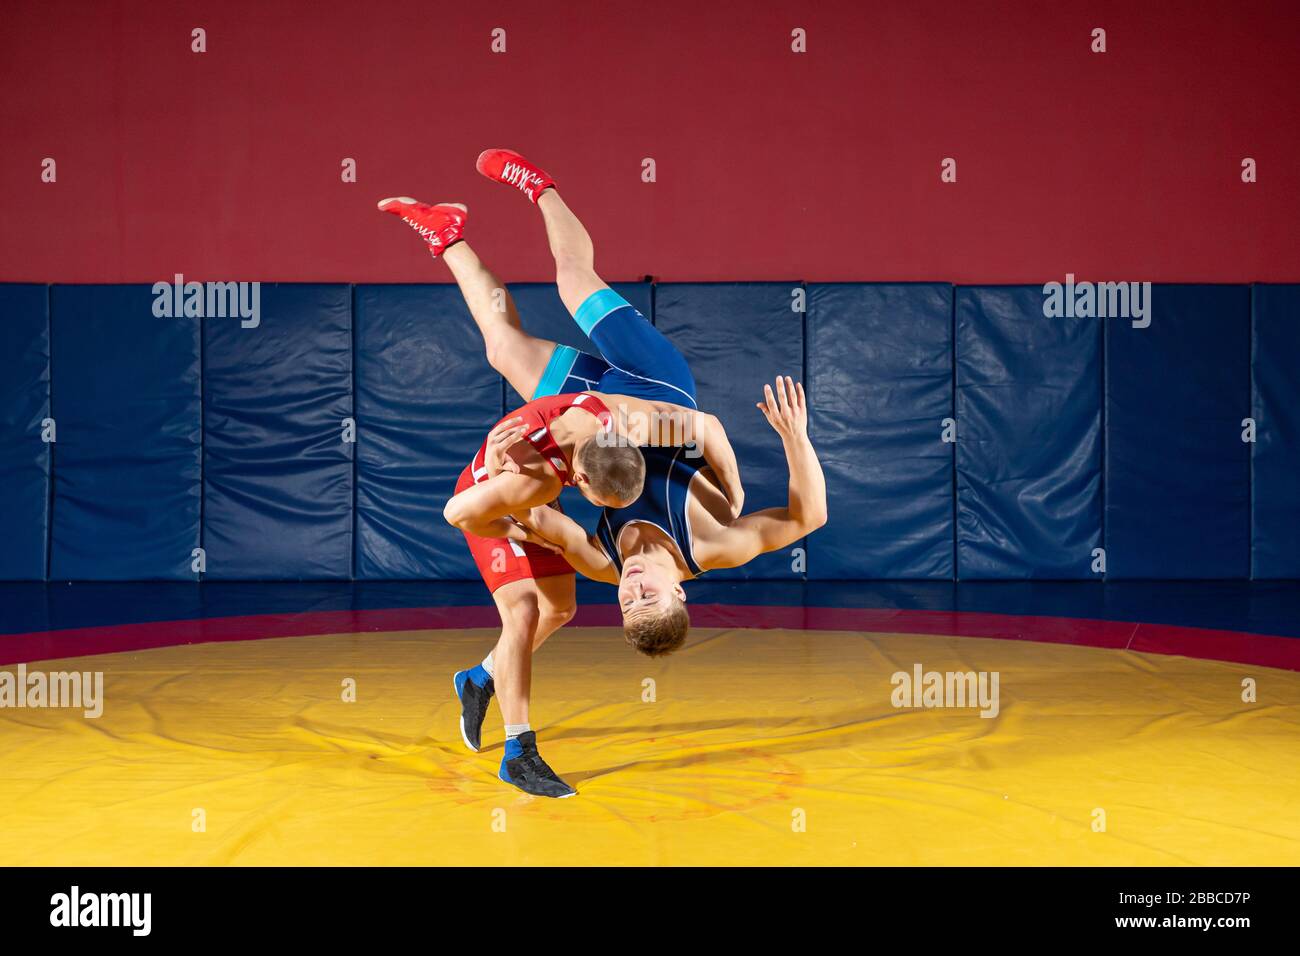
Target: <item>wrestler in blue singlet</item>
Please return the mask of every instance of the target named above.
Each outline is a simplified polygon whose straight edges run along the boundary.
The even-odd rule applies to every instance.
[[[687,516],[689,489],[692,480],[703,465],[701,457],[691,457],[691,449],[683,447],[646,447],[642,449],[646,465],[645,485],[641,496],[631,505],[620,509],[604,508],[594,532],[621,575],[622,561],[618,548],[619,534],[629,523],[642,522],[654,525],[673,540],[687,567],[695,577],[704,573],[694,558],[693,543]]]

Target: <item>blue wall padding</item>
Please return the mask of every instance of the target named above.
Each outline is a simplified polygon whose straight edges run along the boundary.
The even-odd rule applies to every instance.
[[[1252,448],[1253,459],[1252,568],[1254,578],[1300,578],[1300,285],[1256,285],[1253,289],[1253,412],[1258,438]]]
[[[522,326],[529,334],[597,355],[600,350],[583,333],[565,307],[554,284],[544,283],[511,284],[510,290],[519,310]],[[575,489],[569,488],[562,493],[561,500],[564,512],[589,531],[594,529],[600,510],[590,503]],[[610,287],[652,321],[652,287],[650,283],[614,283]],[[506,411],[516,408],[526,401],[507,383],[506,388]]]
[[[154,316],[155,297],[149,285],[52,286],[50,292],[52,411],[58,433],[52,468],[54,485],[50,578],[56,580],[194,579],[192,552],[200,543],[201,467],[200,329],[197,318]]]
[[[1107,575],[1113,578],[1190,579],[1247,577],[1249,569],[1249,447],[1242,440],[1242,420],[1250,414],[1249,287],[1218,285],[1155,285],[1152,290],[1151,325],[1136,329],[1128,319],[1106,319],[1106,441],[1105,528]]]
[[[951,578],[953,571],[953,444],[942,442],[943,420],[953,414],[951,347],[952,287],[946,284],[816,284],[808,286],[807,353],[810,433],[826,475],[831,516],[827,525],[808,538],[808,578],[816,580],[867,578]]]
[[[803,375],[803,312],[795,310],[794,290],[802,291],[800,282],[766,283],[661,284],[655,291],[655,323],[685,356],[697,382],[700,409],[720,417],[738,457],[746,494],[745,511],[788,504],[788,473],[780,440],[754,405],[762,399],[764,383],[771,383],[777,374]],[[762,556],[740,568],[710,572],[710,576],[722,579],[786,579],[803,577],[792,549],[806,547],[802,539],[788,548]]]
[[[493,424],[502,416],[502,380],[486,362],[482,340],[455,286],[444,285],[362,285],[355,290],[357,418],[359,429],[357,468],[357,577],[370,579],[411,578],[473,579],[478,576],[461,533],[443,521],[442,511],[460,475]]]
[[[50,445],[42,440],[42,422],[49,414],[49,365],[50,351],[47,286],[42,285],[0,284],[0,530],[0,580],[43,580],[46,572],[49,509]]]
[[[246,329],[238,318],[204,319],[204,545],[207,560],[206,577],[214,579],[325,579],[350,577],[352,563],[353,445],[344,441],[343,420],[352,416],[351,288],[346,285],[262,284],[260,325]]]
[[[955,337],[958,438],[956,453],[958,578],[1092,578],[1093,553],[1102,540],[1102,319],[1045,316],[1043,286],[961,287],[956,292]]]
[[[683,350],[699,383],[701,407],[722,417],[740,459],[749,511],[786,503],[787,474],[780,441],[753,406],[775,373],[804,376],[810,402],[810,430],[827,474],[832,523],[805,540],[713,579],[1096,579],[1090,566],[1100,530],[1110,579],[1295,579],[1300,567],[1300,285],[1156,285],[1150,328],[1133,328],[1130,319],[1043,318],[1041,287],[781,282],[615,286]],[[485,361],[483,344],[455,286],[263,285],[258,328],[241,328],[240,319],[159,317],[150,285],[0,286],[0,580],[194,580],[192,551],[203,546],[210,580],[478,580],[462,539],[440,516],[457,476],[494,421],[519,400]],[[527,331],[577,347],[590,348],[549,283],[512,286]],[[568,512],[590,526],[595,509],[567,490]],[[942,419],[958,418],[958,443],[942,443]],[[45,418],[56,421],[57,443],[40,441]],[[1258,423],[1254,445],[1241,441],[1246,417]],[[357,445],[342,441],[348,418],[356,418]],[[806,312],[795,311],[797,291],[806,291]]]

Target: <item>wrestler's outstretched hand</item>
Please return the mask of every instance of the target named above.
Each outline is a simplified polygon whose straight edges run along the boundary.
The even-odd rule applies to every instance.
[[[804,391],[801,383],[797,383],[789,376],[778,376],[775,381],[775,394],[773,387],[769,385],[764,386],[765,401],[758,403],[756,407],[763,413],[768,422],[778,433],[784,442],[794,439],[807,439],[807,409]]]

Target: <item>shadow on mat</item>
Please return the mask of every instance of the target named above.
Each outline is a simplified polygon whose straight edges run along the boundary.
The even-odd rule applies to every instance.
[[[706,749],[665,757],[648,756],[644,759],[630,760],[608,767],[566,772],[563,776],[572,784],[631,769],[675,769],[706,764],[710,765],[777,758],[785,754],[803,754],[822,749],[844,749],[846,734],[867,733],[872,725],[895,716],[873,710],[844,712],[829,722],[820,722],[798,730],[799,725],[807,723],[806,718],[754,718],[746,720],[721,720],[660,724],[647,728],[623,727],[575,729],[548,734],[549,739],[594,735],[645,734],[646,743],[676,734],[715,730],[759,730],[790,729],[786,739],[779,742],[758,738],[715,742]]]
[[[746,728],[757,730],[768,730],[799,723],[806,718],[794,717],[775,718],[725,719],[707,721],[664,723],[649,727],[631,726],[548,728],[544,731],[543,744],[560,740],[592,738],[601,739],[623,735],[631,735],[650,742],[669,736],[719,730]],[[503,749],[504,741],[483,744],[480,753]]]

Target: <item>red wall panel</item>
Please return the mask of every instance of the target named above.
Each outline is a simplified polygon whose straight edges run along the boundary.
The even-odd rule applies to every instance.
[[[948,0],[753,2],[503,2],[491,5],[414,2],[87,2],[8,0],[0,33],[0,281],[129,282],[171,277],[320,281],[433,281],[447,277],[406,230],[374,210],[375,199],[395,193],[470,203],[473,244],[509,280],[548,280],[550,264],[540,224],[525,202],[473,174],[473,159],[485,145],[516,146],[552,171],[597,240],[599,268],[613,280],[652,274],[670,280],[793,278],[1021,282],[1064,277],[1197,281],[1295,280],[1300,168],[1300,15],[1294,3],[977,3]],[[1242,184],[1239,164],[1246,155],[1259,161],[1259,183]],[[958,183],[939,182],[940,159],[958,160]],[[1090,30],[1107,29],[1109,53],[1089,52]],[[207,29],[208,53],[190,53],[190,29]],[[789,51],[794,26],[808,30],[808,53]],[[357,159],[359,182],[340,182],[342,158]],[[507,29],[507,53],[489,51],[493,27]],[[57,159],[58,183],[40,182],[40,162]],[[657,160],[658,182],[639,179],[644,157]]]

